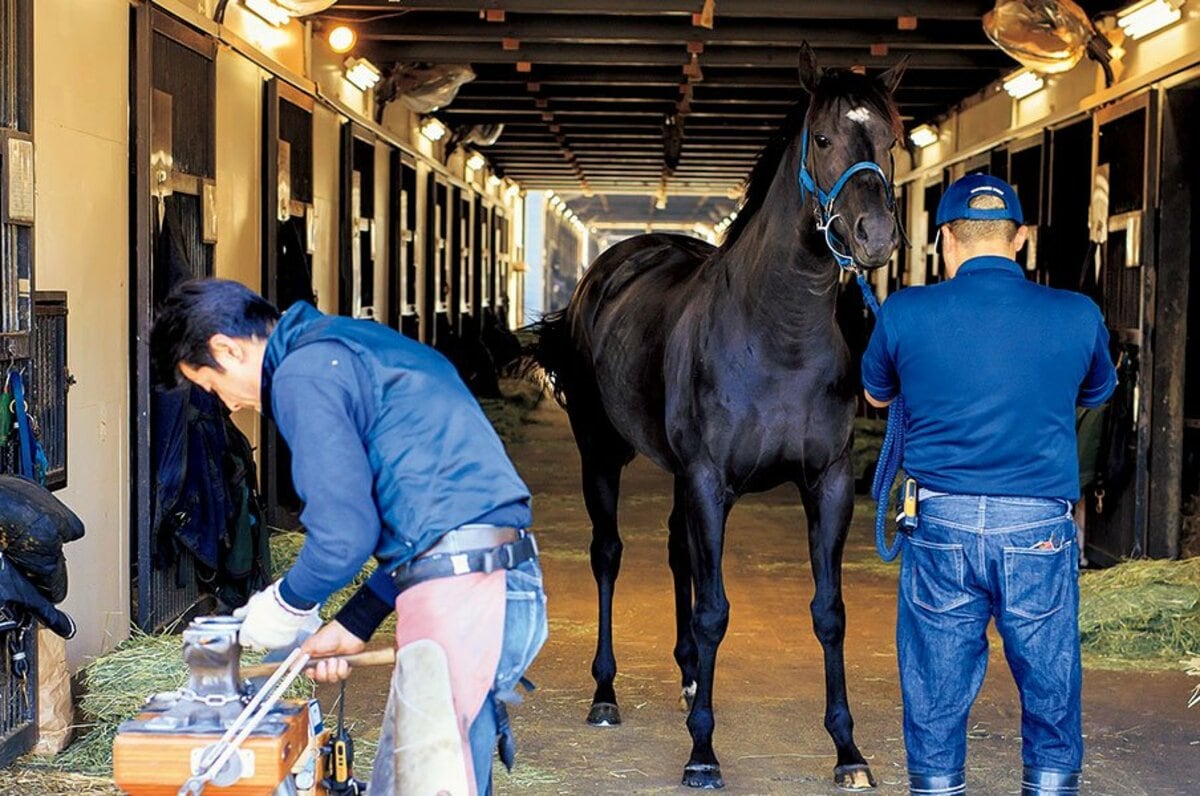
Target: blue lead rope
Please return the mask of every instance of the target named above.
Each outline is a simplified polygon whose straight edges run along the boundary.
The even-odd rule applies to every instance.
[[[875,534],[877,553],[884,562],[890,562],[898,558],[903,542],[903,533],[897,533],[891,544],[887,543],[886,528],[892,486],[899,469],[904,443],[904,399],[898,394],[889,407],[886,429],[871,487],[871,496],[877,502]],[[878,316],[879,302],[863,273],[858,272],[857,280],[863,294],[864,301],[873,314]]]

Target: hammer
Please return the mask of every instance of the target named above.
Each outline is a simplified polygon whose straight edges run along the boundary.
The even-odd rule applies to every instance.
[[[389,648],[371,650],[344,656],[330,656],[326,658],[310,658],[309,667],[313,666],[321,660],[339,657],[353,667],[379,665],[389,665],[395,662],[395,649]],[[250,679],[270,675],[279,667],[279,662],[248,665],[240,667],[240,677]]]

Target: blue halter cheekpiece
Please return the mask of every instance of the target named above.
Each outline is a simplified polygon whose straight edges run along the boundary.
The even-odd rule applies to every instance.
[[[832,222],[840,216],[834,213],[834,206],[840,193],[855,175],[865,171],[876,174],[884,183],[889,209],[895,210],[894,194],[891,183],[879,165],[873,161],[861,161],[852,165],[844,171],[828,192],[823,190],[809,170],[807,159],[809,136],[808,126],[806,122],[802,134],[801,165],[798,174],[802,204],[809,194],[814,194],[818,200],[817,227],[824,234],[827,245],[839,266],[844,270],[859,270],[849,252],[849,248],[832,229]]]

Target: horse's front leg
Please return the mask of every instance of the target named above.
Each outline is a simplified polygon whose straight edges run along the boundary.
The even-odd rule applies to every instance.
[[[683,784],[690,787],[719,788],[724,786],[719,764],[713,748],[712,739],[715,724],[712,703],[716,652],[727,630],[729,611],[722,575],[722,554],[725,523],[732,500],[722,479],[713,472],[689,472],[684,478],[687,530],[695,599],[692,615],[692,632],[697,654],[697,688],[687,723],[693,742],[691,756],[684,769]]]
[[[847,699],[844,656],[845,612],[841,589],[841,569],[843,550],[853,510],[853,473],[848,453],[827,468],[816,480],[814,486],[807,486],[803,479],[798,483],[808,519],[810,556],[815,583],[815,591],[811,607],[815,635],[823,647],[826,681],[826,701],[825,726],[837,748],[837,763],[834,774],[836,786],[846,790],[872,789],[876,782],[853,738],[853,721]]]
[[[668,522],[669,533],[668,550],[669,564],[672,572],[674,585],[676,628],[676,640],[674,656],[681,673],[681,706],[685,712],[691,710],[697,687],[697,652],[692,630],[692,610],[693,596],[686,507],[687,502],[685,480],[681,477],[675,477],[674,504]]]

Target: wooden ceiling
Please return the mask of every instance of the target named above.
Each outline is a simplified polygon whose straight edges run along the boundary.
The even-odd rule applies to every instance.
[[[337,20],[351,21],[360,38],[355,51],[385,68],[395,62],[470,63],[476,74],[451,103],[435,113],[450,126],[503,122],[504,132],[493,146],[479,149],[506,174],[532,189],[552,189],[566,197],[584,220],[654,221],[687,220],[672,210],[669,196],[709,197],[705,215],[727,213],[758,152],[800,94],[796,66],[798,45],[809,41],[824,66],[861,67],[874,74],[909,56],[909,67],[896,99],[909,126],[938,116],[1018,65],[986,39],[980,21],[992,0],[714,0],[711,29],[702,25],[705,0],[342,0],[322,15],[324,25]],[[664,120],[675,115],[683,121],[683,146],[678,167],[668,173],[664,161]],[[605,205],[630,212],[630,201],[592,202],[587,195],[635,196],[646,218],[616,217]],[[696,202],[675,202],[681,212],[695,221]],[[668,208],[656,211],[654,197],[666,189]],[[1116,3],[1082,2],[1092,14]]]

